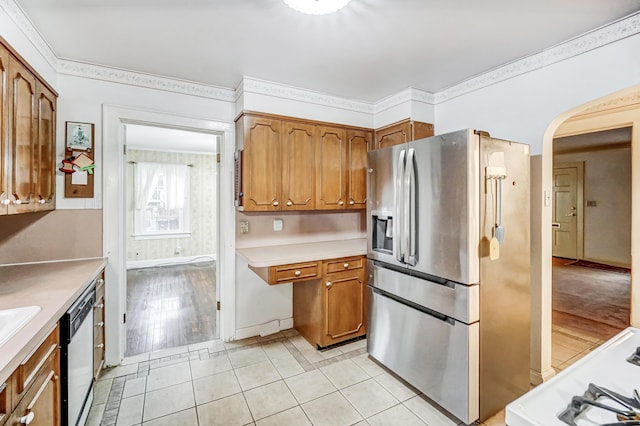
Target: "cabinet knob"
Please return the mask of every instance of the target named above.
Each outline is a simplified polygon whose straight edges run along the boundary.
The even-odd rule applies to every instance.
[[[104,279],[100,278],[99,277],[96,281],[97,286],[98,285],[102,285],[104,283]]]
[[[346,270],[349,266],[349,263],[344,263],[343,266]]]
[[[29,424],[34,420],[35,416],[34,412],[31,412],[26,415],[22,417],[18,420],[20,424]]]
[[[328,282],[325,284],[327,288],[330,288],[332,286],[332,282]]]
[[[356,204],[355,203],[355,201],[354,200],[350,200],[349,204],[352,205]]]
[[[338,203],[338,205],[342,206],[343,204],[344,206],[344,201],[342,200],[341,199]]]
[[[37,204],[45,204],[47,202],[44,198],[40,198],[37,202],[39,203]]]
[[[293,205],[292,201],[288,200],[290,201],[287,201],[286,205],[288,206],[292,206]]]
[[[104,304],[100,303],[102,304],[95,305],[94,308],[100,309],[104,308]]]
[[[96,349],[99,349],[104,348],[104,344],[101,343],[101,344],[95,346]]]
[[[297,277],[301,275],[301,271],[300,270],[296,270],[294,273],[295,276]]]
[[[96,327],[104,327],[104,322],[102,321],[100,322],[95,324]]]
[[[12,202],[8,199],[4,199],[3,201],[2,199],[2,204],[4,205],[8,205]]]
[[[272,205],[274,206],[278,206],[279,204],[279,202],[277,201],[273,201]]]

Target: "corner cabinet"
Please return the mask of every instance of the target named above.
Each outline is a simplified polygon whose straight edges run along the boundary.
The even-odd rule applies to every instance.
[[[434,135],[433,125],[429,123],[418,122],[408,119],[375,130],[375,149],[384,148],[432,136]]]
[[[373,140],[373,132],[365,129],[353,128],[254,113],[243,113],[236,121],[237,146],[242,150],[240,166],[236,169],[236,204],[239,209],[246,212],[269,211],[289,211],[366,209],[366,173],[367,151]]]
[[[57,96],[17,54],[3,44],[0,39],[0,94],[2,98],[0,102],[0,147],[3,162],[0,172],[0,215],[50,210],[55,209],[55,150],[56,106]]]

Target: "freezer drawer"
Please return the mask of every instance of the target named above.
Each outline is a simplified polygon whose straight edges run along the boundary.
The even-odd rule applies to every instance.
[[[417,309],[398,302],[379,290],[369,286],[368,291],[369,317],[367,350],[370,355],[465,423],[471,423],[479,418],[479,354],[479,323],[469,325],[450,320],[444,321]]]
[[[449,282],[437,282],[410,275],[386,268],[382,263],[369,260],[367,268],[369,285],[450,317],[467,324],[479,321],[479,285],[466,285]]]

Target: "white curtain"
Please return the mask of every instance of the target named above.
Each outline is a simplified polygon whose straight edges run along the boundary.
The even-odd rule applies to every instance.
[[[162,164],[165,177],[167,200],[167,208],[170,210],[184,208],[186,199],[189,193],[189,167],[185,165],[169,164]]]
[[[159,178],[161,170],[162,164],[156,163],[139,162],[134,164],[135,180],[135,207],[137,210],[141,210],[145,209]]]

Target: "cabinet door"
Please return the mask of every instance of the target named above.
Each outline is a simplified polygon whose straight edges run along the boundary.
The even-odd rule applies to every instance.
[[[375,134],[376,142],[376,149],[388,147],[412,141],[411,122],[408,120],[380,129],[376,130]]]
[[[281,147],[282,125],[281,120],[260,117],[244,116],[244,129],[243,182],[243,202],[245,211],[265,211],[280,210],[282,201],[281,190],[281,172],[282,168],[281,157]]]
[[[317,134],[315,158],[316,163],[315,167],[316,175],[316,209],[320,210],[343,209],[347,204],[347,183],[348,177],[347,172],[348,166],[346,133],[344,129],[324,126],[317,126]]]
[[[347,171],[348,201],[347,208],[354,209],[365,209],[367,198],[366,178],[367,172],[367,151],[372,142],[372,132],[356,130],[347,130],[347,158],[348,164]]]
[[[325,346],[365,334],[365,320],[366,316],[364,295],[366,287],[364,273],[364,269],[357,271],[350,271],[326,276],[324,282],[324,333],[322,345]]]
[[[7,95],[8,88],[9,56],[8,52],[4,47],[0,45],[0,160],[0,215],[8,214],[7,204],[10,197],[8,193],[8,185],[9,177],[7,173],[8,165],[8,144],[7,135],[8,115],[9,99]]]
[[[282,144],[282,178],[283,210],[313,210],[315,206],[314,147],[315,125],[293,122],[284,122],[284,136]]]
[[[9,418],[7,425],[14,425],[26,423],[31,419],[29,423],[32,426],[60,426],[60,407],[61,401],[59,375],[60,371],[59,350],[56,350],[54,354],[47,363],[38,375],[33,384]]]
[[[10,130],[9,135],[9,157],[11,174],[9,192],[14,197],[9,207],[9,214],[26,212],[33,210],[35,186],[35,178],[38,172],[35,157],[36,140],[35,136],[36,118],[35,100],[36,88],[36,78],[20,63],[16,59],[10,58],[8,93],[11,105],[9,111]]]
[[[55,134],[56,112],[56,98],[52,92],[48,90],[45,86],[38,82],[36,85],[37,113],[37,140],[36,157],[37,173],[35,185],[36,189],[34,202],[37,202],[37,210],[53,210],[55,206]]]

